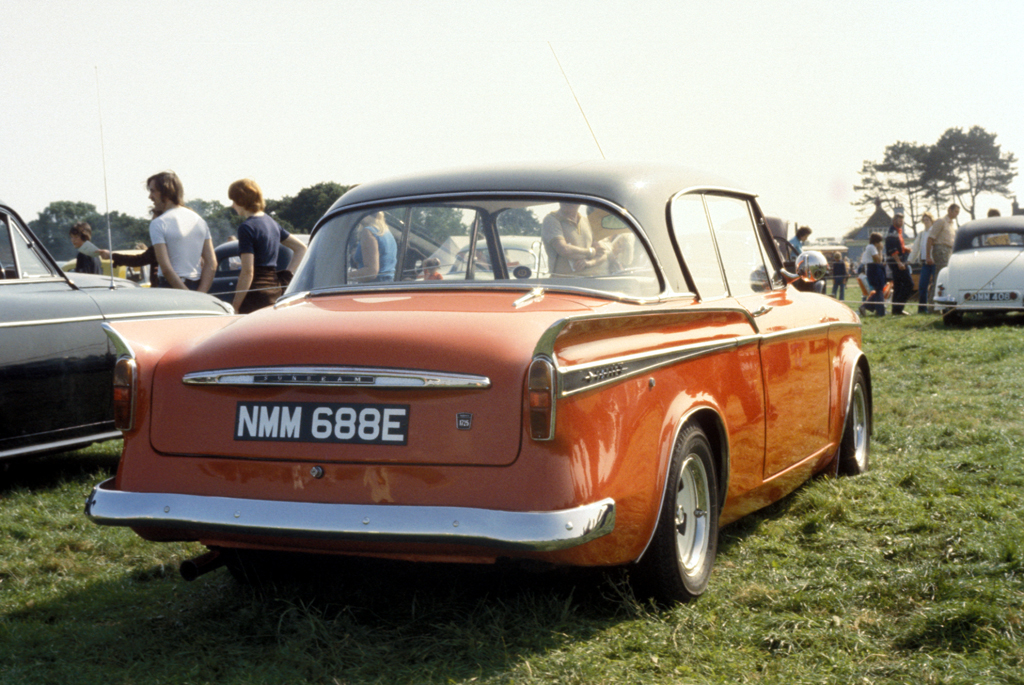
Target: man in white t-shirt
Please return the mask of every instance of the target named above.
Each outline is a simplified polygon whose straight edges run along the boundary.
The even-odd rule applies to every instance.
[[[183,205],[183,185],[173,170],[156,174],[147,179],[148,196],[153,203],[154,218],[149,225],[150,236],[159,269],[161,287],[197,290],[201,292],[208,292],[212,284],[217,263],[209,229],[204,219],[195,212]]]

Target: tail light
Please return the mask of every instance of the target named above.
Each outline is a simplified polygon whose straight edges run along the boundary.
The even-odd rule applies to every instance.
[[[114,422],[117,429],[123,431],[129,431],[133,428],[136,387],[136,379],[137,367],[134,359],[126,358],[120,358],[116,363],[114,372],[113,393]]]
[[[554,436],[555,420],[555,404],[556,382],[555,367],[548,359],[538,358],[531,363],[528,376],[528,393],[529,415],[531,436],[534,440],[543,441],[551,440]]]

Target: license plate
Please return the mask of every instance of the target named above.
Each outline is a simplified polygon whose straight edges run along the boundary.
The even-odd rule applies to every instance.
[[[1018,293],[1011,291],[980,291],[982,292],[972,293],[970,297],[970,301],[993,301],[991,302],[1014,301],[1019,298]]]
[[[407,444],[409,421],[409,405],[326,403],[282,403],[238,402],[234,430],[234,439],[245,441],[275,441],[403,446]]]

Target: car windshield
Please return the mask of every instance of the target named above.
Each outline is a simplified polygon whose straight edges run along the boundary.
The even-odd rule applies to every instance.
[[[604,207],[578,203],[489,198],[485,200],[393,206],[341,213],[321,226],[288,292],[299,292],[361,284],[441,285],[474,282],[510,282],[530,286],[582,288],[630,297],[656,297],[662,288],[644,244],[624,219]]]

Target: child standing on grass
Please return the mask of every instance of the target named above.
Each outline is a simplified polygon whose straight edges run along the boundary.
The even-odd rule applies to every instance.
[[[882,246],[884,240],[881,234],[877,232],[871,232],[868,245],[865,249],[860,260],[864,266],[869,286],[871,290],[865,303],[860,306],[859,311],[863,318],[867,311],[873,311],[879,316],[885,316],[884,290],[886,283],[886,271],[883,257]]]
[[[845,256],[838,254],[834,256],[832,268],[833,281],[832,290],[832,296],[837,299],[841,300],[845,300],[845,290],[848,273],[847,262]]]

